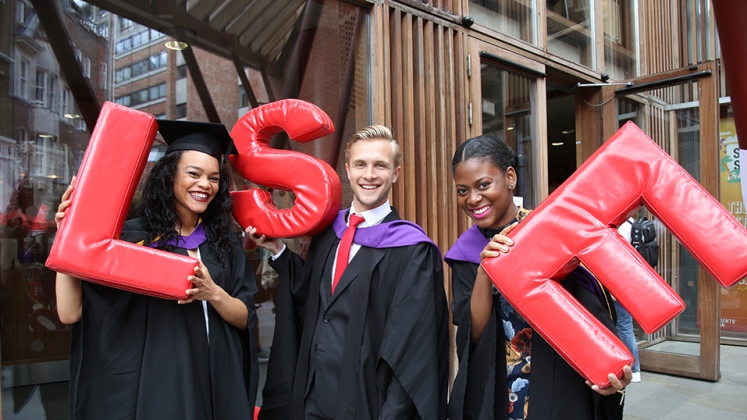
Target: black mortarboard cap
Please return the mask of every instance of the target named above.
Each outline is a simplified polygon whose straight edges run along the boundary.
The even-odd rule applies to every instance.
[[[158,119],[159,131],[164,139],[168,146],[166,153],[179,150],[196,150],[210,155],[216,158],[220,162],[225,162],[225,159],[221,160],[221,156],[233,151],[232,139],[224,125],[219,123],[197,122],[178,120],[164,120]]]

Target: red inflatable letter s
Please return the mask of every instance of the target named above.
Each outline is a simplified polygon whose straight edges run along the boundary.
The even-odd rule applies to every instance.
[[[294,99],[287,99],[268,104],[251,110],[236,123],[231,132],[239,156],[229,156],[233,168],[246,179],[263,186],[295,192],[295,205],[290,209],[279,209],[273,204],[271,194],[260,189],[232,192],[235,218],[242,227],[255,226],[260,234],[278,238],[318,233],[329,225],[339,211],[341,199],[341,183],[334,169],[328,164],[311,156],[298,152],[274,149],[268,145],[274,134],[284,130],[294,141],[305,143],[334,132],[332,121],[322,110],[310,103]]]

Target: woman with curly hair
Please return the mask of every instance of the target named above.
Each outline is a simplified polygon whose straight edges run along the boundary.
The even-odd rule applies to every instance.
[[[458,147],[451,163],[459,207],[474,221],[474,225],[460,236],[444,258],[452,268],[453,322],[457,327],[457,352],[460,362],[449,403],[449,419],[476,419],[609,420],[622,418],[621,389],[630,382],[632,372],[629,367],[624,368],[625,375],[621,381],[610,373],[611,386],[603,389],[590,385],[569,365],[547,343],[500,294],[480,265],[483,258],[494,258],[509,251],[513,241],[506,235],[528,215],[529,211],[514,204],[513,193],[517,185],[516,155],[506,143],[492,136],[484,135],[466,141]],[[561,284],[609,329],[615,331],[614,314],[609,297],[587,270],[578,267]]]
[[[177,302],[133,293],[83,281],[58,272],[56,283],[58,313],[62,322],[73,325],[71,339],[70,418],[147,418],[222,419],[251,417],[254,407],[258,373],[252,326],[256,319],[253,297],[256,292],[256,282],[238,237],[233,233],[229,185],[230,175],[222,157],[231,142],[225,127],[219,124],[159,120],[159,129],[169,147],[148,175],[136,213],[139,217],[126,222],[121,236],[122,240],[197,258],[200,262],[189,280],[193,283],[186,293],[188,298]],[[70,204],[71,185],[64,193],[55,218],[58,226]]]

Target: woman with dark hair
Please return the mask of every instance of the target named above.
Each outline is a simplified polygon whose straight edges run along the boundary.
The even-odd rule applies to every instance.
[[[622,389],[631,381],[630,367],[625,367],[622,381],[610,374],[611,386],[603,389],[590,385],[550,347],[500,294],[480,265],[483,258],[493,258],[509,251],[512,241],[506,235],[528,215],[529,211],[514,204],[513,192],[517,184],[516,155],[506,143],[492,136],[484,135],[466,141],[458,147],[451,163],[459,207],[474,221],[474,225],[460,236],[444,258],[452,268],[453,322],[457,327],[457,352],[460,363],[449,403],[449,419],[556,419],[605,420],[622,418]],[[609,296],[587,270],[579,267],[560,283],[609,329],[615,331],[614,314]]]
[[[159,120],[159,129],[169,147],[147,177],[137,211],[139,217],[126,222],[121,236],[122,240],[197,258],[200,262],[190,280],[193,284],[186,292],[188,298],[177,302],[133,293],[83,281],[58,272],[56,283],[58,313],[62,322],[73,325],[71,340],[70,418],[154,418],[209,419],[250,418],[254,410],[258,373],[252,326],[256,319],[253,297],[256,292],[256,282],[238,237],[233,233],[229,185],[230,175],[222,157],[231,140],[223,125]],[[70,204],[71,185],[64,193],[55,218],[58,226]]]

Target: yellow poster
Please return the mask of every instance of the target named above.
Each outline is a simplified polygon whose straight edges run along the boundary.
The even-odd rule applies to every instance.
[[[720,154],[719,158],[720,174],[720,198],[722,204],[743,226],[747,227],[747,215],[742,197],[739,152],[736,129],[733,118],[729,117],[720,120]],[[721,311],[721,326],[723,331],[747,332],[747,280],[743,279],[730,289],[722,288]]]

